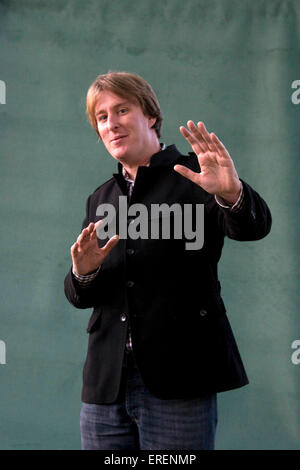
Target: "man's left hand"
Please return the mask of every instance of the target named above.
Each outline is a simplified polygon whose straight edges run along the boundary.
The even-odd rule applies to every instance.
[[[198,122],[197,127],[193,121],[187,121],[188,130],[183,126],[180,127],[180,132],[190,144],[195,154],[197,155],[201,171],[200,173],[195,172],[181,165],[175,165],[174,169],[183,176],[189,179],[201,187],[209,193],[221,197],[230,204],[234,204],[237,200],[239,196],[241,188],[241,182],[239,178],[232,159],[224,146],[214,133],[208,133],[203,122]]]

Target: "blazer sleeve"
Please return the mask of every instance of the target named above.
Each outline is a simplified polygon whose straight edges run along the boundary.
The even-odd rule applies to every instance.
[[[77,281],[72,271],[72,266],[71,266],[65,278],[64,283],[64,289],[65,295],[69,302],[75,307],[81,309],[91,308],[96,306],[99,301],[99,284],[101,281],[101,269],[96,277],[91,282],[88,286],[82,287]],[[87,198],[86,207],[86,214],[82,224],[82,230],[89,225],[90,221],[90,209],[91,195]]]
[[[209,233],[211,237],[219,237],[214,233],[217,226],[219,235],[226,236],[234,240],[241,241],[249,241],[258,240],[264,238],[270,231],[272,223],[272,219],[270,211],[266,203],[260,195],[247,183],[240,178],[243,186],[244,200],[242,209],[236,212],[222,207],[216,202],[215,197],[193,183],[193,188],[197,193],[196,200],[203,200],[203,193],[205,194],[204,199],[206,211],[211,225]],[[197,157],[194,152],[189,152],[189,157],[184,157],[183,162],[178,162],[197,172],[201,171]]]
[[[248,184],[245,181],[241,180],[243,185],[244,201],[242,209],[237,212],[232,211],[229,209],[223,208],[211,197],[208,205],[212,216],[217,219],[218,226],[225,236],[238,241],[249,241],[258,240],[264,238],[270,231],[272,223],[272,219],[270,211],[266,203],[260,195]]]

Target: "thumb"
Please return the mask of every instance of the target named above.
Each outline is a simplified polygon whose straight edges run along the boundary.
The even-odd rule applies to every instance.
[[[176,164],[173,169],[183,176],[195,183],[199,185],[200,183],[201,174],[193,171],[182,165]]]

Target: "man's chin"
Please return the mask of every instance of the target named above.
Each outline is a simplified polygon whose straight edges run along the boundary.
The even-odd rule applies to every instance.
[[[112,156],[118,161],[121,163],[126,162],[128,160],[128,156],[126,154],[120,153],[114,153]]]
[[[125,150],[127,149],[114,149],[111,153],[111,154],[113,157],[114,158],[120,162],[120,163],[125,162],[130,160],[130,155],[128,151]]]

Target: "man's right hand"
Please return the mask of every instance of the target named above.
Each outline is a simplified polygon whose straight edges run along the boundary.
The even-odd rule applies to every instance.
[[[76,242],[71,246],[71,253],[73,264],[73,269],[77,274],[82,275],[88,274],[98,269],[112,249],[119,242],[119,236],[116,235],[109,239],[105,246],[101,248],[98,247],[97,236],[97,230],[101,224],[101,220],[95,224],[91,222],[88,227],[82,230],[81,234],[78,237]]]

